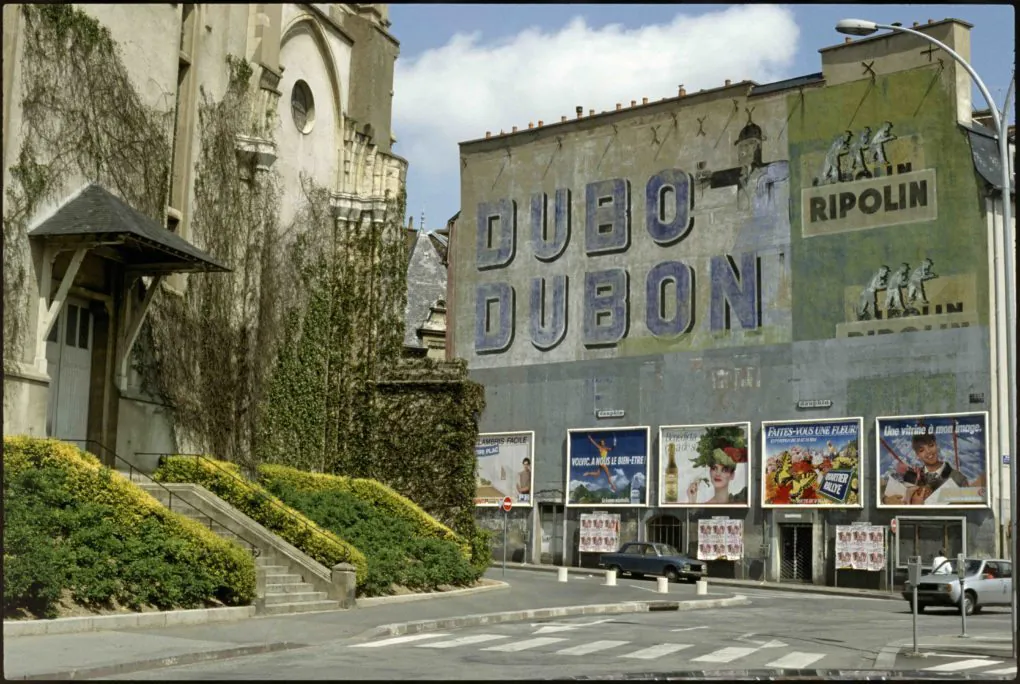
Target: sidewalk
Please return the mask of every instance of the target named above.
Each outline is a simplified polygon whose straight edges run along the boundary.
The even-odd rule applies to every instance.
[[[707,577],[710,589],[714,586],[721,587],[738,592],[743,589],[786,591],[788,592],[824,594],[840,596],[856,596],[867,598],[884,599],[902,601],[904,600],[898,591],[894,592],[800,584],[796,583],[790,584],[712,577]],[[549,573],[556,573],[559,567],[550,565],[538,565],[507,562],[506,567],[510,569]],[[568,567],[568,575],[602,575],[605,571],[601,569]],[[502,565],[494,563],[492,567],[497,568]]]
[[[964,638],[960,636],[960,631],[935,635],[918,635],[918,651],[923,655],[919,657],[910,655],[913,648],[913,638],[895,641],[883,649],[876,660],[876,667],[896,667],[902,669],[903,663],[909,663],[909,667],[923,668],[943,662],[944,656],[956,655],[962,658],[973,656],[1001,661],[1006,666],[1017,663],[1012,657],[1012,640],[1008,633],[983,629],[968,629],[968,637]],[[940,657],[930,657],[933,653]]]
[[[607,587],[595,581],[559,583],[555,574],[516,572],[507,569],[508,588],[480,594],[376,606],[351,610],[259,617],[233,623],[5,638],[4,643],[4,673],[6,678],[79,678],[87,676],[106,676],[159,667],[324,644],[360,636],[374,629],[398,623],[444,620],[460,616],[613,603],[668,600],[673,601],[714,600],[731,597],[736,592],[715,590],[704,596],[696,596],[694,585],[672,585],[667,596],[624,585]],[[500,569],[486,573],[490,579],[503,580]]]

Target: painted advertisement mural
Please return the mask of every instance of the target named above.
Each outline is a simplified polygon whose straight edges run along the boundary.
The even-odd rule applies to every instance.
[[[987,437],[988,414],[983,412],[957,414],[880,417],[876,419],[878,496],[880,507],[985,507],[989,505],[987,483],[988,456]]]
[[[764,507],[801,507],[818,508],[841,507],[863,507],[860,495],[860,482],[862,418],[845,418],[810,421],[762,422],[762,456],[764,463],[762,483],[762,499]]]
[[[627,427],[623,428],[600,428],[569,430],[567,444],[567,465],[566,474],[568,506],[644,506],[648,504],[649,427]]]
[[[476,490],[474,500],[475,506],[500,506],[505,496],[511,496],[515,506],[530,506],[532,502],[531,496],[534,477],[532,467],[534,432],[518,432],[479,434],[475,448],[477,462],[476,475]]]
[[[794,231],[791,240],[798,258],[794,264],[796,339],[846,338],[974,326],[984,319],[978,284],[983,280],[986,244],[984,220],[979,206],[971,198],[978,189],[969,145],[957,129],[955,99],[950,82],[934,67],[881,75],[792,95],[786,103],[791,110],[789,141],[792,166]]]
[[[747,108],[735,100],[666,116],[649,129],[664,129],[649,148],[645,140],[650,126],[633,123],[605,124],[598,164],[583,161],[596,150],[580,140],[560,139],[565,154],[553,159],[533,146],[518,147],[506,162],[523,193],[516,196],[492,196],[493,181],[472,174],[470,184],[477,192],[465,190],[465,221],[472,221],[473,244],[458,243],[464,257],[456,277],[465,285],[456,293],[456,304],[471,314],[457,319],[456,350],[478,368],[665,352],[672,350],[778,343],[790,340],[789,217],[790,172],[783,142],[771,142],[764,129],[781,130],[785,101],[779,99]],[[565,166],[554,187],[534,170],[562,159]],[[577,176],[580,168],[598,168],[597,176]]]
[[[673,426],[665,426],[659,429],[658,503],[663,507],[745,507],[749,505],[750,474],[749,462],[750,422],[728,424]]]

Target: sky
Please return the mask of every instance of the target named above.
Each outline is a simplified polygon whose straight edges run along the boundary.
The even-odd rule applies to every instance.
[[[726,79],[765,83],[822,71],[819,49],[841,43],[845,37],[832,28],[841,18],[860,18],[882,23],[901,22],[904,26],[952,17],[971,23],[971,62],[1001,109],[1015,64],[1015,19],[1012,4],[926,5],[828,5],[456,4],[390,4],[391,31],[401,45],[395,73],[393,127],[397,142],[393,151],[408,160],[407,210],[417,228],[424,213],[427,230],[442,228],[459,209],[458,143],[541,120],[552,122],[573,114],[576,104],[598,112],[615,109],[615,103],[675,97],[680,84],[689,92],[721,86]],[[985,108],[984,99],[975,87],[973,95],[974,108]],[[1010,122],[1014,121],[1016,97],[1012,100]]]

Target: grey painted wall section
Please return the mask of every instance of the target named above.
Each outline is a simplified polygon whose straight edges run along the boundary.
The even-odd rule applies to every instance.
[[[887,525],[895,515],[939,515],[967,517],[968,552],[993,555],[997,531],[992,510],[904,509],[876,509],[875,417],[882,415],[988,410],[985,404],[970,404],[970,394],[990,394],[987,329],[971,328],[841,340],[806,342],[732,350],[720,350],[495,369],[473,369],[472,378],[486,385],[487,406],[480,423],[480,432],[535,430],[534,468],[536,500],[562,500],[568,428],[650,425],[652,440],[649,492],[657,493],[657,429],[661,425],[751,421],[751,509],[646,509],[645,520],[661,512],[671,512],[683,522],[688,515],[693,524],[689,539],[696,541],[696,519],[721,515],[745,519],[745,563],[750,577],[760,572],[762,539],[772,538],[773,563],[778,553],[772,526],[785,511],[802,513],[801,522],[817,521],[815,580],[823,584],[831,568],[834,525],[862,521]],[[760,437],[762,420],[788,420],[861,416],[864,422],[862,490],[864,509],[819,510],[761,509]],[[604,398],[599,407],[625,410],[622,419],[597,420],[594,415],[594,380],[598,378]],[[576,564],[576,555],[569,551],[581,509],[568,510],[568,562]],[[800,399],[829,399],[833,406],[823,410],[798,410]]]

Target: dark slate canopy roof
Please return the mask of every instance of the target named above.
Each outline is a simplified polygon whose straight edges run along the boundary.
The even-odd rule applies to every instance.
[[[134,270],[153,275],[182,272],[224,272],[232,270],[210,255],[136,210],[98,184],[91,183],[57,210],[54,214],[28,233],[30,238],[75,244],[82,247],[96,246],[113,249],[104,251]]]
[[[970,125],[960,124],[967,132],[970,140],[974,165],[980,176],[995,189],[1002,189],[1002,167],[997,136],[994,130],[973,121]],[[1011,185],[1011,192],[1015,192],[1015,180]]]

